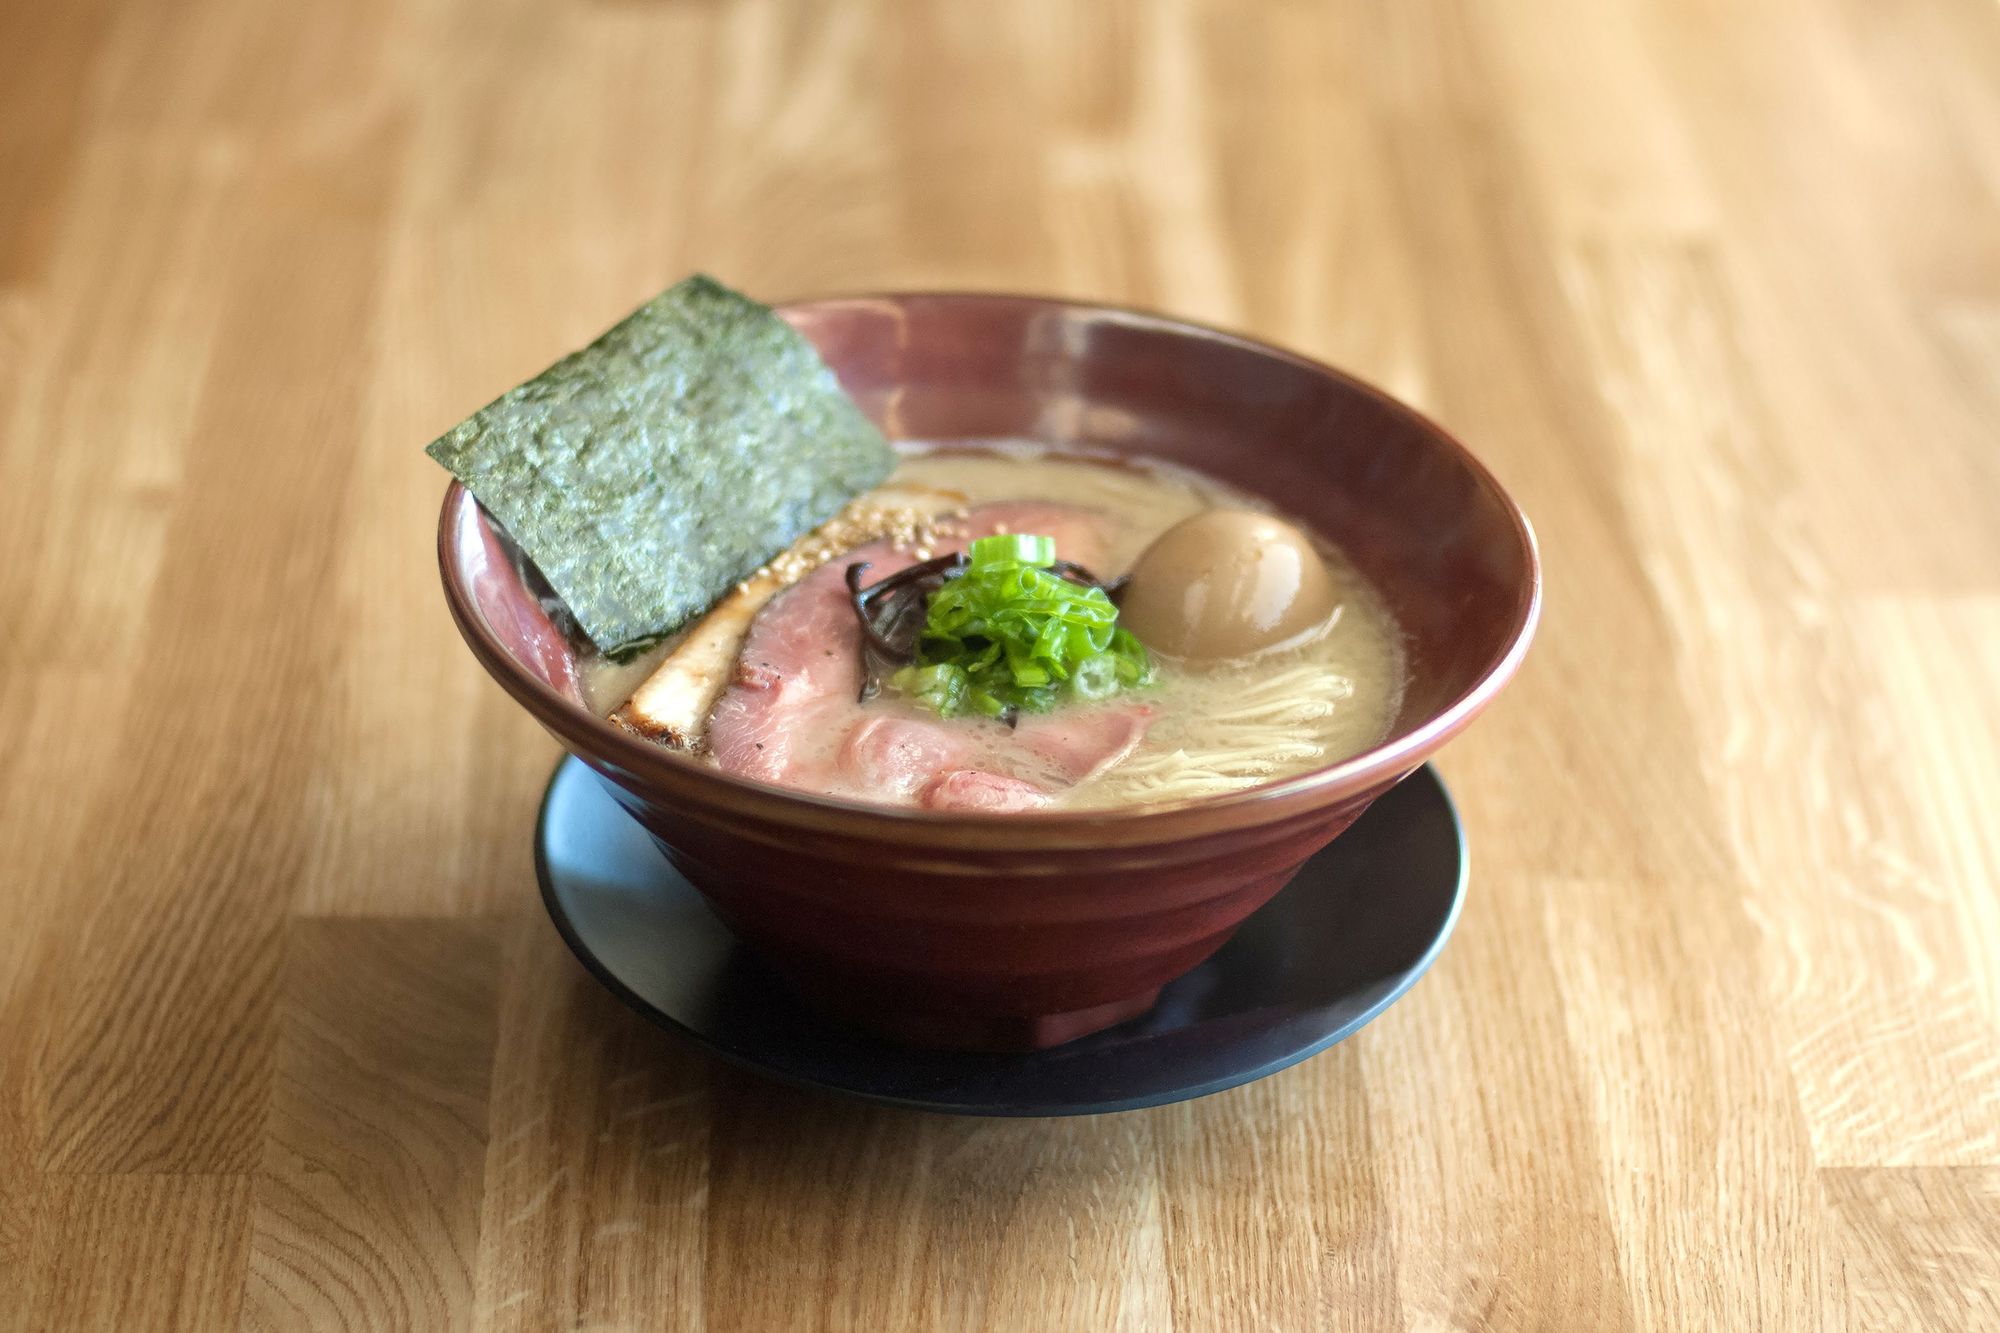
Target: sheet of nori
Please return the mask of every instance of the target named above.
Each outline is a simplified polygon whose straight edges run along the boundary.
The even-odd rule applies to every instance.
[[[884,481],[896,461],[887,441],[848,399],[813,347],[771,310],[699,274],[667,290],[594,341],[493,402],[428,446],[428,454],[459,478],[539,569],[594,643],[609,656],[625,656],[675,631],[790,543],[837,512],[850,498]]]

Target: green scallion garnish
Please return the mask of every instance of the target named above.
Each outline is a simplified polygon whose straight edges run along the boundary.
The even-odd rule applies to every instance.
[[[1150,682],[1153,668],[1144,646],[1117,624],[1118,610],[1101,587],[1068,579],[1053,568],[1057,563],[1054,539],[1035,534],[1002,534],[974,540],[966,566],[930,595],[925,622],[917,638],[915,662],[894,673],[889,684],[943,717],[967,713],[1006,718],[1018,711],[1045,712],[1067,700],[1094,701]]]

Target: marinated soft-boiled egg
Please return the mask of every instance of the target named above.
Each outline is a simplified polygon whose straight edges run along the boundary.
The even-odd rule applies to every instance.
[[[1170,527],[1137,558],[1120,601],[1121,622],[1149,647],[1170,656],[1199,660],[1244,657],[1302,638],[1329,620],[1337,606],[1334,585],[1324,560],[1305,533],[1279,519],[1251,511],[1220,509],[1199,514]]]

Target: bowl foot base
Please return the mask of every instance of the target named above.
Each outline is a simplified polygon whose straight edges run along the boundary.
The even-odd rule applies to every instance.
[[[839,1035],[733,933],[591,771],[574,758],[565,760],[552,783],[536,831],[536,869],[550,918],[584,966],[633,1010],[728,1061],[787,1082],[913,1109],[973,1115],[1072,1115],[1129,1110],[1185,1100],[1268,1076],[1353,1033],[1414,984],[1445,944],[1465,892],[1465,846],[1449,797],[1428,767],[1388,792],[1347,833],[1308,861],[1294,884],[1249,918],[1220,952],[1165,988],[1151,1011],[1050,1051],[970,1054]],[[904,991],[895,998],[903,1009],[944,1007]],[[877,1010],[891,1007],[887,988],[867,987],[867,999]]]

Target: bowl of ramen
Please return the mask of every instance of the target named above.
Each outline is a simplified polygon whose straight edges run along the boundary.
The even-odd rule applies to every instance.
[[[1491,475],[1444,430],[1382,392],[1332,369],[1247,338],[1146,313],[1006,295],[914,294],[812,300],[768,309],[694,278],[431,446],[454,475],[442,511],[438,548],[449,609],[478,661],[567,749],[597,772],[738,937],[803,997],[834,1018],[904,1043],[967,1049],[1044,1048],[1144,1013],[1164,985],[1206,958],[1369,805],[1471,723],[1519,667],[1537,620],[1540,575],[1529,523]]]

